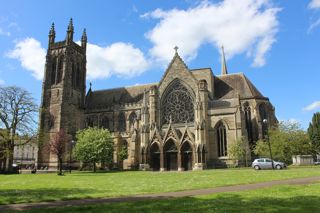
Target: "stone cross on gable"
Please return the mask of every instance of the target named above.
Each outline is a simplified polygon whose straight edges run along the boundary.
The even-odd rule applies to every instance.
[[[174,48],[176,54],[179,48],[178,47],[178,46],[175,46]]]

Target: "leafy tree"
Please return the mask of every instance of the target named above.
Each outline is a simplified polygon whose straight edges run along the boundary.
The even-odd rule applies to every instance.
[[[245,166],[249,165],[248,164],[248,156],[250,155],[250,151],[249,147],[247,143],[244,139],[245,138],[238,138],[235,142],[235,143],[230,144],[228,147],[228,154],[231,159],[238,160],[242,160],[245,162]]]
[[[280,122],[279,126],[270,128],[268,137],[270,142],[273,159],[282,161],[288,163],[288,164],[292,162],[292,155],[305,154],[311,154],[311,144],[307,134],[304,130],[302,130],[299,123],[295,122],[291,122],[287,121],[288,122]],[[254,149],[254,153],[262,157],[270,157],[269,147],[267,141],[259,140],[256,145]]]
[[[29,142],[36,137],[36,113],[38,112],[38,108],[35,102],[30,93],[23,89],[15,86],[10,87],[0,87],[0,129],[3,129],[0,132],[1,143],[0,146],[0,157],[2,154],[3,160],[5,163],[3,170],[6,172],[12,172],[13,154],[14,146],[18,145],[14,141],[22,135],[25,139],[24,144],[18,144],[23,145]]]
[[[314,152],[314,154],[320,154],[320,112],[318,112],[313,115],[312,120],[309,124],[308,130],[308,134],[312,143],[312,147]]]
[[[119,157],[121,161],[122,159],[122,161],[128,158],[128,150],[126,146],[122,146],[120,152],[119,153]]]
[[[94,172],[96,172],[96,163],[100,162],[101,163],[111,163],[113,158],[113,141],[109,132],[107,129],[100,129],[95,127],[93,128],[89,128],[82,130],[78,131],[76,135],[77,142],[74,149],[73,153],[76,159],[82,161],[86,163],[92,163]]]
[[[50,151],[57,156],[58,162],[58,175],[63,175],[62,170],[63,156],[66,151],[66,147],[65,146],[67,140],[66,135],[63,129],[61,129],[57,132],[56,132],[51,142],[50,143]]]

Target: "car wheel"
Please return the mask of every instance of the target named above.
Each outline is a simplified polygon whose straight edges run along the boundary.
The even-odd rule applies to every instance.
[[[277,164],[279,165],[276,165],[276,169],[280,170],[281,169],[282,169],[281,165]]]
[[[257,165],[255,165],[254,168],[256,170],[260,170],[260,167]]]

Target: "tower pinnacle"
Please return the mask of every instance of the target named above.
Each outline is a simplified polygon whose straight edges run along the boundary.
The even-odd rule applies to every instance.
[[[221,75],[226,75],[228,74],[227,67],[226,63],[224,50],[224,46],[222,46],[221,49]]]
[[[73,34],[74,32],[73,21],[71,17],[70,19],[67,31],[67,35],[66,42],[69,43],[72,41],[73,41]]]
[[[83,33],[81,39],[81,45],[84,50],[85,53],[86,51],[87,41],[87,37],[86,30],[84,27]]]
[[[52,43],[53,45],[55,41],[55,28],[54,23],[52,23],[49,33],[49,47]]]

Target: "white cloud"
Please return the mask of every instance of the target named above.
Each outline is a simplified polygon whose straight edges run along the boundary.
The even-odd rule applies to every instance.
[[[311,9],[320,9],[320,0],[313,0],[309,3],[308,7]]]
[[[317,20],[310,25],[308,29],[308,33],[311,33],[313,29],[314,29],[320,25],[320,19]]]
[[[305,111],[314,111],[312,110],[320,109],[320,101],[316,101],[307,106],[302,109]]]
[[[314,9],[316,10],[320,9],[320,0],[313,0],[309,3],[308,8],[310,9]],[[315,21],[313,20],[309,27],[307,32],[310,33],[311,33],[311,31],[320,25],[320,20],[318,17]]]
[[[97,45],[88,43],[87,50],[87,71],[89,79],[106,78],[112,75],[115,75],[123,77],[131,77],[136,76],[146,71],[148,67],[148,63],[143,53],[140,49],[134,47],[132,44],[128,43],[119,42],[105,47],[101,47]]]
[[[281,10],[273,6],[271,0],[226,0],[222,2],[214,4],[207,1],[203,1],[195,7],[184,10],[173,9],[166,11],[159,9],[153,11],[142,15],[141,18],[147,18],[160,19],[155,27],[145,35],[154,45],[150,52],[153,57],[160,62],[166,63],[172,58],[173,52],[172,48],[176,45],[179,46],[179,53],[188,60],[196,58],[198,49],[204,44],[209,43],[219,48],[224,45],[227,57],[229,58],[237,54],[245,53],[253,58],[253,66],[264,66],[266,53],[271,49],[272,45],[276,40],[275,36],[278,30],[278,26],[277,13]]]
[[[8,53],[7,52],[7,56],[11,58],[18,59],[20,62],[22,67],[31,72],[33,76],[34,77],[40,81],[43,77],[44,71],[45,57],[46,53],[45,49],[41,47],[41,43],[35,39],[33,38],[27,38],[23,40],[16,43],[15,48]]]
[[[97,45],[88,43],[87,48],[87,75],[89,79],[107,78],[112,75],[117,75],[123,77],[132,77],[140,74],[148,68],[148,63],[146,60],[142,51],[132,45],[133,44],[119,42],[105,47],[101,47]],[[40,42],[33,38],[27,38],[18,42],[17,42],[14,49],[7,53],[8,57],[16,59],[20,61],[22,67],[31,72],[34,77],[39,80],[43,79],[45,60],[46,50],[41,46]]]

